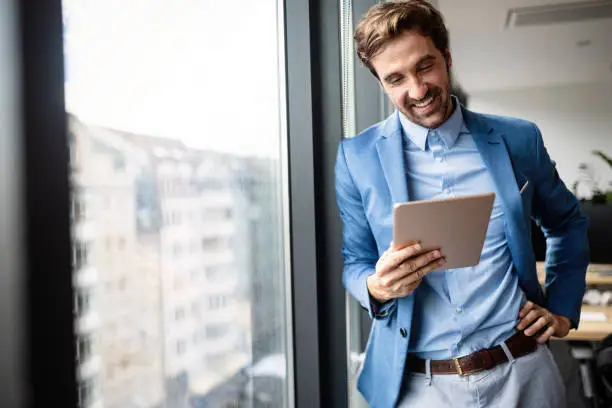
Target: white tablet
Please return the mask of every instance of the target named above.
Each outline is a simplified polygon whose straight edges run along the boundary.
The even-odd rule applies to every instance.
[[[395,204],[394,211],[393,242],[395,247],[402,247],[420,240],[424,251],[440,248],[442,253],[447,258],[443,269],[453,269],[477,265],[479,262],[492,210],[495,197],[494,193],[483,194],[439,199],[418,201]]]

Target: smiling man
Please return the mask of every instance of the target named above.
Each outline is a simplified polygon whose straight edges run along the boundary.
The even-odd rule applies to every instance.
[[[376,77],[397,110],[390,117],[340,144],[336,165],[336,193],[343,224],[344,285],[374,319],[358,386],[371,407],[564,407],[565,390],[557,368],[545,343],[553,336],[564,337],[579,321],[588,257],[585,217],[581,214],[577,200],[559,178],[536,125],[527,121],[470,112],[451,93],[450,69],[452,65],[448,36],[441,14],[424,0],[386,2],[373,6],[363,18],[354,34],[359,59]],[[444,251],[423,251],[418,244],[400,248],[391,244],[393,204],[409,201],[458,196],[494,192],[496,197],[479,264],[469,268],[444,270]],[[530,232],[530,219],[534,219],[547,237],[547,274],[545,294],[538,282]]]

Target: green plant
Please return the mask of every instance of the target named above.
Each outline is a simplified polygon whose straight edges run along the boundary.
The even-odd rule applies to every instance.
[[[586,182],[590,187],[591,193],[591,197],[590,201],[595,204],[599,204],[612,203],[612,183],[610,183],[610,187],[606,190],[601,189],[594,175],[593,170],[590,166],[582,162],[579,167],[584,179],[579,179],[572,184],[572,189],[576,195],[577,193],[578,187],[582,182]],[[609,165],[612,171],[612,158],[600,150],[593,150],[591,154],[601,159]]]
[[[605,191],[598,188],[593,190],[593,196],[592,201],[595,203],[612,203],[612,188]],[[608,164],[612,171],[612,158],[611,158],[603,152],[599,150],[593,150],[592,154],[598,157]]]

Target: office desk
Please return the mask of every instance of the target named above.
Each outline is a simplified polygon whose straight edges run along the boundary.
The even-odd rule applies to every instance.
[[[599,341],[603,340],[606,336],[612,333],[612,306],[599,306],[583,305],[582,310],[583,315],[578,330],[574,330],[570,331],[569,335],[561,340]],[[612,286],[612,274],[601,274],[601,271],[612,270],[612,265],[608,264],[590,264],[587,270],[586,280],[587,286]],[[538,262],[536,266],[540,283],[543,285],[545,281],[545,262]],[[598,315],[602,314],[606,316],[606,321],[595,321],[584,317]]]
[[[591,286],[596,285],[608,285],[612,286],[612,274],[601,274],[601,271],[612,271],[612,264],[590,264],[587,270],[586,279],[586,284]],[[537,262],[536,265],[539,280],[541,284],[544,284],[545,278],[545,262]]]
[[[599,341],[603,340],[607,336],[612,333],[612,306],[599,306],[583,305],[582,309],[583,317],[585,314],[598,313],[603,313],[606,317],[606,321],[594,321],[581,319],[578,330],[572,330],[563,340]]]

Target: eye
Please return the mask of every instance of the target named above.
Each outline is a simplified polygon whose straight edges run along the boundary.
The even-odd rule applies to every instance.
[[[394,76],[390,78],[386,81],[391,85],[398,85],[403,81],[403,77],[401,76]]]
[[[417,69],[418,72],[426,72],[432,69],[433,68],[433,64],[427,64],[429,65],[422,66]]]

